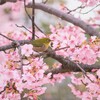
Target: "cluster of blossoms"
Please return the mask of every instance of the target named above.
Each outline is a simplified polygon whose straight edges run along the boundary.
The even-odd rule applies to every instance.
[[[79,75],[73,74],[73,76],[71,76],[71,80],[73,80],[70,82],[73,82],[67,85],[71,88],[73,94],[77,96],[75,97],[77,97],[83,100],[92,100],[97,99],[95,100],[100,100],[100,70],[99,70],[95,72],[95,75],[91,74],[88,74],[88,76],[91,80],[91,81],[87,78],[82,76],[81,74],[79,78]]]
[[[48,67],[43,61],[43,59],[35,58],[22,60],[25,65],[23,65],[23,74],[21,74],[20,67],[20,60],[17,48],[16,50],[15,50],[12,49],[4,51],[7,53],[1,52],[0,53],[0,81],[0,99],[3,100],[20,100],[21,98],[21,93],[23,97],[23,98],[27,97],[31,99],[38,99],[38,95],[40,95],[44,93],[46,89],[46,87],[42,87],[43,85],[48,83],[49,76],[44,76],[45,69],[46,71]],[[4,33],[10,38],[17,40],[21,40],[23,36],[23,39],[29,39],[31,35],[32,34],[30,34],[23,32],[11,32],[9,33]],[[25,45],[21,47],[22,49],[22,55],[29,57],[29,55],[33,53],[32,46],[33,45]],[[1,36],[2,41],[0,41],[0,46],[5,45],[10,43],[10,41],[6,39],[2,39],[5,38]]]
[[[53,49],[58,51],[55,52],[60,55],[63,55],[65,57],[69,57],[71,60],[76,61],[80,63],[91,65],[96,63],[96,62],[100,56],[100,50],[99,50],[100,48],[99,47],[100,43],[100,39],[95,36],[91,36],[88,40],[85,35],[86,34],[83,34],[82,30],[81,30],[77,27],[72,27],[66,26],[62,28],[56,29],[56,27],[52,26],[50,26],[52,33],[50,36],[50,39],[53,40]],[[62,48],[61,50],[59,49]]]
[[[100,0],[78,0],[81,1],[83,3],[84,3],[89,6],[93,6],[100,2]]]
[[[21,100],[21,98],[28,98],[32,100],[37,100],[39,95],[44,94],[46,90],[46,86],[45,88],[44,85],[50,83],[54,85],[55,82],[60,82],[69,74],[55,74],[52,79],[50,79],[52,74],[50,73],[46,75],[44,74],[47,69],[48,69],[48,65],[44,62],[42,57],[34,57],[34,54],[38,54],[34,51],[33,50],[33,46],[30,44],[26,44],[22,46],[21,45],[22,52],[22,56],[27,58],[24,59],[23,57],[23,66],[20,66],[20,58],[17,47],[16,49],[5,50],[7,51],[3,52],[0,52],[0,72],[0,80],[1,78],[0,85],[0,99],[3,100],[16,100]],[[23,39],[30,39],[31,34],[30,33],[20,32],[16,31],[18,32],[4,33],[10,38],[12,38],[16,40],[21,40],[23,36]],[[2,39],[2,35],[1,37],[2,41],[0,41],[1,46],[6,45],[10,43],[10,41],[6,39]],[[37,32],[37,35],[41,38],[45,36],[39,32]],[[62,65],[60,64],[54,64],[54,66],[59,67]],[[33,57],[30,55],[33,54]],[[15,36],[16,34],[16,38]],[[23,73],[22,71],[23,69]]]
[[[88,65],[92,65],[99,61],[100,55],[100,38],[96,37],[97,36],[92,36],[87,38],[79,28],[75,27],[71,27],[67,26],[57,29],[56,27],[52,26],[50,26],[52,33],[50,36],[51,39],[54,40],[53,43],[53,48],[56,52],[56,54],[61,55],[66,58],[67,57],[74,62],[81,63]],[[88,78],[83,75],[79,75],[79,73],[73,73],[70,75],[72,83],[68,84],[68,85],[71,89],[73,94],[77,97],[83,100],[92,100],[96,98],[99,100],[100,98],[100,70],[96,70],[92,72],[95,74],[92,74],[88,73]]]
[[[49,83],[49,81],[50,75],[44,75],[45,70],[49,69],[48,68],[48,66],[44,63],[42,58],[35,58],[24,60],[23,61],[24,65],[23,66],[23,73],[22,75],[19,65],[20,67],[20,61],[18,64],[19,59],[18,55],[16,51],[8,51],[11,53],[5,54],[2,52],[0,54],[1,54],[4,59],[5,57],[5,62],[4,60],[0,60],[2,61],[0,64],[0,80],[1,78],[0,85],[0,99],[3,100],[10,100],[8,99],[15,100],[20,100],[21,98],[20,99],[21,95],[20,97],[21,93],[23,98],[27,97],[33,100],[33,99],[36,100],[38,99],[38,95],[40,95],[44,93],[45,93],[46,87],[43,87],[43,85]]]

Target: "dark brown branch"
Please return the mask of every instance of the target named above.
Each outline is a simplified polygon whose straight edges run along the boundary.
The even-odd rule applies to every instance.
[[[0,0],[0,5],[5,4],[7,2],[13,2],[13,3],[17,1],[18,0]]]
[[[34,36],[37,36],[35,37],[40,38],[36,35],[35,34],[35,26],[42,34],[43,32],[35,23],[35,22],[34,18],[33,14],[32,15],[33,17],[31,18],[32,17],[28,14],[25,3],[25,0],[24,1],[24,8],[27,15],[32,22],[32,33],[31,31],[32,35],[32,40]],[[34,13],[36,12],[32,11],[32,13]],[[24,28],[26,29],[25,26]],[[33,3],[34,3],[34,2],[33,1]],[[34,8],[33,7],[33,9],[34,9]],[[34,23],[33,24],[33,22],[34,22]]]
[[[67,21],[77,26],[78,26],[84,30],[87,34],[91,35],[95,35],[99,37],[100,37],[99,31],[98,33],[92,26],[91,26],[80,19],[79,18],[75,18],[74,16],[67,14],[61,11],[56,9],[44,4],[36,3],[34,7],[35,9],[39,9],[46,12],[50,14],[52,14],[62,19],[63,20]],[[32,6],[32,4],[28,4],[27,7],[31,8]]]
[[[4,51],[10,49],[18,47],[15,45],[17,43],[13,42],[12,43],[7,45],[1,46],[0,47],[0,51]],[[21,44],[19,45],[30,44],[30,40],[19,40],[18,42]]]
[[[0,5],[4,4],[5,2],[6,4],[6,0],[0,0]]]
[[[35,11],[34,6],[35,4],[35,0],[32,0],[32,39],[35,39],[35,23],[34,25],[35,21]]]
[[[51,72],[53,74],[63,73],[68,72],[82,72],[82,70],[80,70],[80,68],[78,68],[76,64],[73,62],[64,58],[63,56],[57,55],[56,55],[54,51],[49,51],[47,54],[47,56],[52,58],[56,60],[62,64],[61,68],[57,68],[49,70],[48,70],[44,73],[47,74]],[[94,69],[100,69],[100,65],[88,65],[80,64],[81,68],[86,71],[86,72],[90,72]]]

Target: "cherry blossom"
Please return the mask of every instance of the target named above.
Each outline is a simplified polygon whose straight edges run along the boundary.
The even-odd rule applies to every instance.
[[[22,47],[23,48],[22,51],[22,55],[24,55],[28,57],[33,53],[33,47],[30,43],[30,45],[27,45],[27,44]]]
[[[79,0],[84,3],[85,3],[90,6],[96,5],[96,4],[100,2],[100,0]]]

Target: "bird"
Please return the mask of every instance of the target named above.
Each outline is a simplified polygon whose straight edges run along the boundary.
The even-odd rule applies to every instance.
[[[49,47],[51,43],[51,40],[49,38],[45,37],[44,38],[34,39],[36,40],[31,40],[30,42],[33,46],[33,50],[37,52],[42,52],[46,51]]]

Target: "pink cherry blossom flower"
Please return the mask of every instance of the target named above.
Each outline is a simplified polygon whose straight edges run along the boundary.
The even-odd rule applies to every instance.
[[[6,54],[4,52],[0,52],[0,65],[4,66],[5,62],[6,64],[7,59]]]
[[[21,98],[20,99],[20,94],[14,94],[10,93],[9,95],[8,93],[6,98],[8,98],[12,100],[20,100]]]
[[[65,80],[65,77],[61,74],[60,73],[58,74],[53,75],[53,79],[50,81],[53,83],[57,82],[56,81],[60,83],[61,83],[64,78]]]
[[[81,85],[82,83],[81,79],[82,80],[81,78],[77,78],[74,76],[71,77],[71,82],[77,85]]]
[[[39,70],[35,75],[35,77],[37,80],[42,79],[43,79],[44,75],[44,70]]]
[[[33,46],[31,44],[27,45],[29,44],[24,44],[26,45],[22,46],[22,54],[28,57],[31,56],[29,55],[33,53]]]
[[[92,94],[88,92],[83,92],[82,96],[82,100],[93,100]]]
[[[85,3],[89,6],[93,6],[97,4],[100,0],[79,0],[84,3]]]
[[[18,12],[19,12],[22,5],[22,1],[17,0],[17,2],[13,4],[12,5],[12,10]]]
[[[68,84],[68,85],[71,89],[72,93],[78,97],[79,98],[83,97],[82,96],[82,93],[78,90],[71,84]]]
[[[100,100],[100,95],[98,95],[97,100]]]

